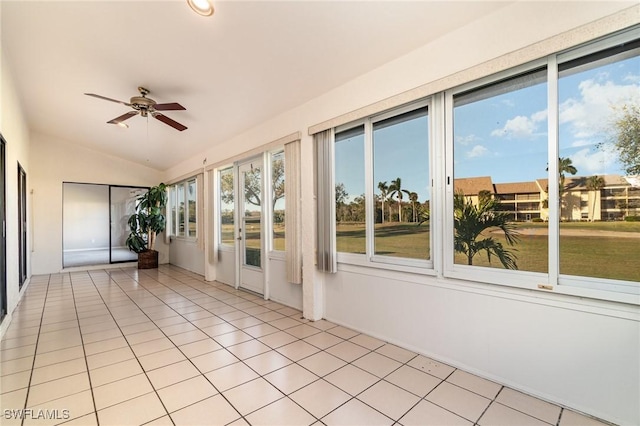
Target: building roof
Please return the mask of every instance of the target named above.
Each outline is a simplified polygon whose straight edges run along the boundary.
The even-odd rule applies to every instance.
[[[494,184],[495,189],[497,194],[525,193],[539,193],[540,189],[537,184],[533,180],[528,182],[501,183]]]
[[[454,190],[457,192],[461,191],[466,195],[476,195],[483,191],[487,191],[491,193],[495,193],[495,189],[490,176],[480,176],[482,177],[459,178],[454,180]]]

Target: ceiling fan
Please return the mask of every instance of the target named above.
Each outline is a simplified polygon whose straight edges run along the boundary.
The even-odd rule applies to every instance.
[[[85,93],[85,95],[121,104],[135,109],[126,113],[107,122],[110,124],[119,124],[132,117],[139,114],[143,117],[150,115],[160,121],[180,131],[187,129],[187,127],[160,113],[159,111],[186,110],[183,106],[178,103],[165,103],[159,104],[151,98],[145,97],[150,91],[143,87],[138,87],[141,96],[135,96],[131,98],[129,103],[117,100],[91,93]]]

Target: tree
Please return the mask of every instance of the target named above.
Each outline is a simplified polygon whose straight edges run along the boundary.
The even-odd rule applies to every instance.
[[[379,182],[378,185],[378,189],[380,190],[381,210],[381,223],[384,223],[384,208],[385,202],[389,194],[389,186],[386,181],[384,182]]]
[[[474,256],[481,251],[485,252],[490,263],[492,256],[496,256],[506,269],[517,269],[517,257],[500,242],[491,237],[484,237],[483,233],[493,228],[498,228],[503,232],[508,245],[513,246],[520,241],[514,224],[508,220],[508,214],[498,211],[499,201],[489,197],[480,197],[477,206],[467,199],[463,193],[457,191],[454,195],[454,250],[466,256],[468,265],[472,265]]]
[[[565,189],[565,174],[568,173],[572,175],[576,175],[577,171],[576,167],[572,165],[572,160],[569,158],[560,157],[558,161],[559,181],[559,200],[561,204]],[[546,172],[550,169],[547,167]],[[548,206],[548,200],[547,202],[547,208]]]
[[[603,177],[595,175],[588,178],[586,185],[587,189],[595,192],[593,199],[593,203],[592,212],[590,216],[592,222],[594,222],[596,201],[598,200],[598,194],[601,189],[605,187],[605,182]]]
[[[348,198],[349,194],[347,193],[345,188],[344,183],[339,183],[335,185],[335,194],[336,216],[336,220],[339,222],[345,221],[346,211],[346,207],[345,203]]]
[[[402,184],[400,176],[394,180],[392,180],[389,189],[389,197],[395,196],[398,201],[398,221],[402,223],[402,207],[403,193],[409,195],[410,195],[410,192],[402,188]]]
[[[245,201],[256,206],[261,206],[261,168],[256,167],[245,174]],[[285,196],[285,187],[284,162],[281,158],[273,162],[272,173],[272,187],[273,191],[272,208],[275,209],[276,202]],[[233,173],[225,173],[220,175],[221,197],[222,201],[229,204],[234,202],[234,180]]]
[[[345,183],[339,183],[335,185],[335,200],[336,204],[340,204],[344,203],[347,199],[349,195],[346,191],[344,184]]]
[[[278,200],[285,196],[285,175],[284,158],[279,158],[281,159],[274,160],[272,164],[272,189],[273,193],[272,206],[272,210],[275,210],[275,206]]]
[[[618,160],[623,165],[625,172],[629,175],[640,175],[640,104],[628,104],[620,107],[620,113],[618,117],[614,122],[612,127],[613,133],[613,144],[618,152],[619,156]]]
[[[234,179],[232,171],[231,173],[221,173],[220,176],[221,181],[220,182],[221,199],[224,203],[231,204],[234,202]]]
[[[410,192],[409,197],[411,203],[412,209],[412,222],[417,222],[417,209],[416,207],[418,203],[418,194],[415,192]]]

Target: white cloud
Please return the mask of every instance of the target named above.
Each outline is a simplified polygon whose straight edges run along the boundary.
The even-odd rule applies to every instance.
[[[490,151],[485,147],[481,145],[475,145],[471,150],[466,153],[467,158],[472,158],[484,156]]]
[[[633,84],[640,84],[640,74],[629,74],[623,77],[623,79],[624,81],[629,82]]]
[[[456,136],[456,143],[465,146],[469,145],[481,139],[474,134],[470,134],[466,136]]]
[[[630,102],[635,103],[640,102],[640,88],[637,84],[619,85],[615,84],[611,81],[606,81],[602,83],[590,79],[581,82],[578,87],[580,92],[580,99],[570,98],[560,104],[559,119],[561,124],[570,125],[572,137],[581,139],[592,138],[607,130],[611,122],[616,107]]]
[[[578,171],[579,175],[585,176],[602,173],[605,173],[607,169],[614,165],[616,161],[616,155],[611,153],[606,149],[591,152],[590,148],[584,148],[571,155],[572,162]]]
[[[590,146],[594,145],[594,142],[590,140],[583,139],[580,139],[573,141],[571,145],[573,147],[579,147]]]
[[[535,135],[538,129],[538,123],[539,123],[547,119],[547,109],[533,113],[530,117],[519,115],[507,121],[503,128],[493,130],[491,135],[496,137],[519,138],[529,138]]]

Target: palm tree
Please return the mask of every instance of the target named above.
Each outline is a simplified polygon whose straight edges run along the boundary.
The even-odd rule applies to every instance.
[[[508,218],[507,214],[498,210],[499,202],[491,197],[481,197],[475,206],[472,201],[466,199],[463,193],[457,191],[454,195],[454,248],[456,252],[462,253],[466,256],[468,265],[472,265],[474,256],[481,251],[485,251],[490,263],[492,256],[496,256],[506,269],[517,269],[516,256],[501,243],[490,236],[479,240],[483,233],[492,228],[497,228],[503,231],[507,243],[512,246],[518,243],[519,239],[515,226]]]
[[[592,212],[590,216],[592,222],[594,221],[595,211],[596,202],[598,198],[597,196],[600,190],[605,186],[605,182],[603,177],[595,175],[588,178],[587,181],[586,186],[589,191],[594,191],[593,203]]]
[[[401,178],[399,177],[394,180],[392,180],[389,189],[389,197],[393,197],[395,195],[398,201],[398,208],[399,222],[402,222],[402,207],[403,193],[410,195],[410,192],[402,188]]]
[[[562,218],[562,201],[563,195],[565,188],[565,173],[570,173],[568,174],[574,175],[578,172],[575,166],[573,166],[572,161],[569,157],[559,157],[558,169],[559,173],[559,188],[560,214]],[[549,169],[547,166],[547,172]]]
[[[417,222],[417,211],[416,206],[418,203],[418,194],[415,192],[410,192],[409,197],[411,204],[413,212],[412,217],[412,222]]]
[[[575,166],[573,166],[571,158],[567,157],[560,157],[559,159],[558,168],[560,181],[559,184],[559,194],[560,198],[561,198],[565,188],[565,173],[570,173],[568,174],[574,175],[578,172]],[[547,167],[546,172],[550,169]]]
[[[384,223],[384,205],[387,198],[389,194],[389,186],[386,181],[384,182],[379,182],[378,185],[378,189],[380,190],[381,208],[381,223]]]

